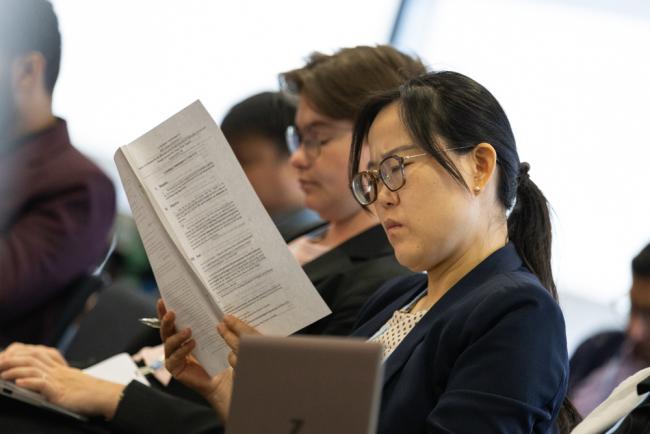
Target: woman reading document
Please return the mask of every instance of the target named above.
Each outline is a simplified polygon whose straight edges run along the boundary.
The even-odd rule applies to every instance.
[[[500,432],[535,433],[568,432],[578,418],[568,401],[563,405],[567,387],[568,367],[564,325],[550,266],[551,230],[547,201],[529,176],[530,165],[520,162],[509,122],[498,102],[484,87],[467,77],[453,72],[436,72],[412,80],[397,89],[375,97],[363,109],[355,127],[350,168],[352,190],[360,204],[371,208],[382,224],[401,264],[426,274],[402,278],[383,287],[363,306],[356,335],[384,343],[385,371],[378,433],[477,433]],[[201,392],[227,424],[232,368],[210,379],[190,355],[193,345],[190,330],[174,331],[174,315],[159,305],[168,368],[175,377]],[[235,318],[229,316],[217,328],[232,349],[230,364],[236,368],[239,337],[256,331]],[[366,164],[361,157],[365,148],[371,156]]]

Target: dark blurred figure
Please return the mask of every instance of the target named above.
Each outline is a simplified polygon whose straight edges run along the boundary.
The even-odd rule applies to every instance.
[[[650,366],[650,243],[632,260],[632,286],[630,290],[631,311],[628,325],[626,331],[608,331],[600,333],[588,339],[578,347],[571,360],[570,371],[569,394],[577,409],[584,415],[588,414],[605,399],[619,383],[643,368]]]
[[[65,121],[52,114],[52,95],[59,71],[61,44],[57,18],[50,3],[44,0],[0,0],[0,347],[14,340],[39,343],[57,323],[57,315],[48,306],[66,304],[56,298],[100,261],[107,249],[108,235],[115,215],[115,192],[111,181],[92,163],[71,145]]]
[[[304,195],[299,185],[297,171],[291,165],[289,161],[290,154],[286,144],[285,133],[288,127],[293,124],[297,106],[287,96],[279,92],[264,92],[252,96],[242,101],[231,108],[222,120],[221,128],[252,186],[283,237],[288,242],[299,236],[324,224],[315,212],[304,208]]]

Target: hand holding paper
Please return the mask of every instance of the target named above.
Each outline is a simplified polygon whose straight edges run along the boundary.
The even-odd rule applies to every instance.
[[[180,332],[176,331],[174,320],[175,316],[172,311],[168,312],[160,299],[158,305],[158,314],[161,319],[161,337],[164,343],[165,353],[165,364],[168,371],[179,381],[203,396],[217,412],[224,423],[226,422],[229,410],[232,391],[233,377],[233,368],[227,368],[211,378],[200,363],[190,354],[197,343],[191,338],[191,329],[186,329]]]

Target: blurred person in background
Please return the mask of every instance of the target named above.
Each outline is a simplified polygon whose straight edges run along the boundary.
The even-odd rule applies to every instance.
[[[617,385],[630,376],[643,368],[650,367],[650,243],[632,260],[632,286],[629,293],[631,307],[628,325],[625,331],[614,330],[599,333],[589,338],[577,348],[571,359],[571,375],[569,385],[569,393],[577,409],[585,416],[607,398]]]
[[[57,321],[56,309],[48,307],[76,280],[100,263],[108,245],[108,237],[115,214],[115,194],[113,185],[101,170],[71,145],[65,121],[52,114],[52,96],[59,71],[61,44],[57,18],[50,3],[44,0],[0,0],[0,348],[13,341],[40,343]]]
[[[295,238],[324,224],[317,214],[304,206],[304,195],[299,186],[297,172],[289,163],[289,151],[286,144],[285,135],[287,127],[293,124],[296,111],[295,103],[286,95],[280,92],[264,92],[249,97],[233,106],[221,121],[221,128],[235,155],[262,204],[273,220],[285,241],[289,242]]]
[[[390,89],[427,70],[420,60],[409,56],[389,46],[382,45],[377,47],[361,46],[342,49],[332,55],[312,53],[304,67],[281,74],[281,83],[285,91],[298,97],[295,124],[287,129],[287,141],[292,154],[289,162],[297,169],[300,186],[304,192],[306,206],[319,214],[328,224],[291,242],[288,246],[333,313],[298,332],[308,334],[347,335],[352,331],[359,309],[380,285],[391,278],[410,273],[397,262],[385,232],[376,216],[359,205],[352,194],[346,177],[353,126],[366,99],[372,94]]]

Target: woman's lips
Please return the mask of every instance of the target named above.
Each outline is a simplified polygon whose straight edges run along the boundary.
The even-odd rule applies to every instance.
[[[316,186],[316,183],[315,182],[302,179],[300,179],[299,182],[299,184],[302,190],[305,191],[311,189]]]
[[[394,220],[390,219],[389,219],[384,222],[384,224],[385,230],[390,233],[402,227],[402,224]]]

